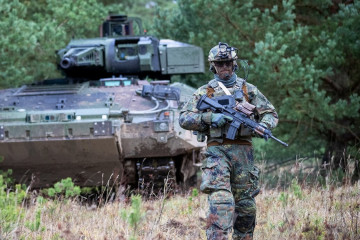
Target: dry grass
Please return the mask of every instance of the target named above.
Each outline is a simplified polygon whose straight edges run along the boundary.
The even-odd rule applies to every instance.
[[[202,194],[198,195],[190,191],[186,194],[169,196],[169,191],[162,191],[166,194],[148,194],[153,200],[142,200],[139,213],[140,221],[131,222],[130,213],[134,213],[134,206],[129,198],[118,196],[111,201],[97,205],[86,204],[78,198],[69,200],[49,199],[42,203],[36,200],[39,194],[31,194],[27,199],[27,206],[20,207],[23,217],[18,218],[12,231],[5,233],[0,225],[0,239],[49,239],[53,240],[62,239],[109,239],[142,239],[148,240],[163,239],[189,239],[193,240],[205,239],[206,213],[208,206],[206,196]],[[343,239],[356,240],[360,239],[360,182],[354,185],[347,184],[349,178],[344,175],[343,183],[331,179],[337,179],[333,173],[329,173],[325,181],[319,181],[319,172],[314,170],[317,166],[309,166],[310,163],[297,161],[295,165],[291,165],[286,168],[278,168],[277,173],[264,173],[261,180],[263,188],[260,194],[256,197],[258,213],[254,239],[264,240],[269,239],[302,239],[306,240],[321,239]],[[36,225],[36,218],[40,225]]]
[[[258,223],[257,225],[255,239],[347,239],[360,239],[360,184],[352,186],[346,186],[335,188],[331,187],[326,189],[316,188],[309,188],[301,189],[301,197],[292,189],[283,192],[275,191],[264,191],[261,196],[257,199],[258,213]]]
[[[322,188],[301,188],[295,182],[294,186],[285,191],[263,189],[261,193],[257,198],[258,213],[255,239],[360,239],[360,184],[349,186]],[[27,207],[23,207],[24,218],[18,221],[17,226],[13,231],[4,235],[0,232],[0,239],[132,239],[133,229],[128,221],[121,217],[121,211],[131,212],[131,203],[115,201],[101,207],[84,205],[75,200],[62,201],[54,200],[49,200],[41,204],[36,202]],[[182,196],[173,196],[166,199],[160,196],[155,200],[142,201],[141,209],[143,214],[134,239],[205,239],[205,219],[207,206],[206,195],[194,196],[188,195]],[[41,222],[38,230],[30,230],[29,223],[34,222],[38,211],[41,211]]]

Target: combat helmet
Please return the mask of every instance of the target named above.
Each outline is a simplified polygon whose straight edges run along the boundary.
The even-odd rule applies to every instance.
[[[233,60],[233,64],[234,68],[233,71],[237,70],[238,66],[236,60],[238,59],[237,52],[237,48],[228,45],[227,43],[219,42],[219,44],[213,47],[209,52],[208,60],[210,63],[210,71],[216,73],[215,67],[214,66],[214,62],[229,61]]]

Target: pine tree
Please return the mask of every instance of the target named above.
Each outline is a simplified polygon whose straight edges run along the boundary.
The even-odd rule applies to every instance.
[[[281,149],[274,143],[260,144],[272,159],[295,154],[321,153],[324,164],[329,165],[334,169],[346,169],[349,156],[358,160],[357,152],[360,138],[360,75],[360,26],[360,1],[344,1],[340,4],[332,1],[296,1],[292,0],[276,1],[264,1],[202,0],[197,1],[179,0],[177,9],[158,12],[158,18],[155,24],[156,30],[162,37],[173,38],[202,46],[206,52],[220,41],[228,43],[238,48],[240,58],[249,60],[251,73],[249,81],[257,86],[277,108],[280,118],[280,125],[274,132],[293,146],[288,149]],[[206,78],[196,82],[197,86],[203,84],[212,77],[209,72]]]
[[[24,84],[42,80],[47,78],[60,77],[60,73],[57,69],[57,61],[55,51],[65,47],[71,38],[98,37],[98,27],[106,17],[110,9],[110,7],[105,7],[102,3],[95,0],[88,0],[75,2],[71,0],[55,1],[57,0],[43,0],[39,1],[31,0],[24,1],[12,0],[0,0],[0,33],[2,37],[0,39],[0,88],[11,87],[16,87]],[[121,3],[116,6],[110,6],[113,11],[120,11]]]

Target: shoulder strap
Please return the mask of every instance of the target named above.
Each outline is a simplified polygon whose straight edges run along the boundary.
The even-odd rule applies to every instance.
[[[212,88],[215,89],[217,86],[218,88],[218,81],[216,79],[212,79],[214,80],[209,81],[208,85]]]
[[[242,87],[242,88],[246,101],[249,102],[249,98],[247,89],[246,84],[246,83],[244,80]]]
[[[241,89],[243,85],[245,82],[245,80],[241,78],[238,77],[236,80],[236,82],[234,88],[239,89]]]
[[[213,94],[215,91],[212,87],[208,85],[208,87],[206,89],[206,93],[207,97],[212,98],[213,96]]]
[[[246,80],[243,79],[238,77],[236,80],[236,85],[234,86],[238,89],[240,89],[241,88],[245,97],[246,101],[249,102],[249,99],[248,92],[246,84]]]
[[[219,91],[220,87],[217,80],[215,79],[211,80],[208,84],[207,89],[207,96],[211,98],[213,93],[217,91]]]

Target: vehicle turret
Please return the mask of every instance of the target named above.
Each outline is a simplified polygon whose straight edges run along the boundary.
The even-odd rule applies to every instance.
[[[100,77],[125,76],[137,76],[141,78],[149,77],[155,79],[168,79],[170,75],[180,74],[200,73],[204,72],[203,52],[201,48],[196,46],[172,40],[160,40],[155,37],[146,35],[142,32],[141,20],[137,18],[128,18],[122,15],[116,15],[111,17],[103,23],[100,34],[106,37],[91,39],[82,39],[72,40],[67,47],[58,51],[57,53],[60,59],[60,67],[68,77],[96,79]],[[139,30],[142,35],[135,35],[133,29],[136,24]]]

